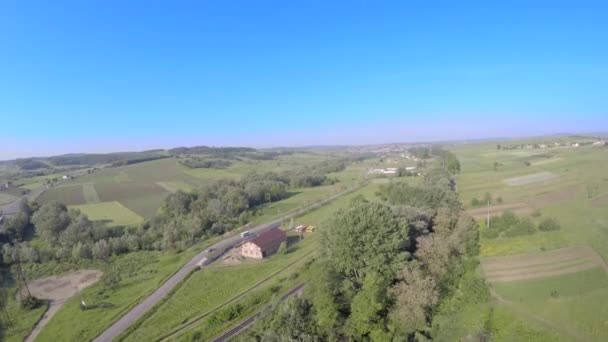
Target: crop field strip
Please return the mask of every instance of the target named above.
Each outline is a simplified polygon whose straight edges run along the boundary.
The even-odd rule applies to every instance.
[[[113,201],[109,202],[104,202],[70,206],[72,208],[78,209],[88,216],[92,220],[97,220],[110,221],[115,225],[131,225],[143,222],[144,219],[117,201]]]
[[[83,189],[81,184],[76,184],[74,185],[64,185],[48,189],[37,200],[42,204],[52,201],[59,201],[67,205],[77,205],[87,203],[84,196]]]
[[[85,199],[86,203],[98,203],[101,201],[93,183],[85,183],[82,185],[83,191],[83,195]]]
[[[505,282],[532,279],[563,275],[605,266],[598,254],[589,247],[571,247],[540,253],[502,257],[498,257],[488,258],[482,261],[482,268],[488,282]]]
[[[511,186],[519,186],[526,185],[534,183],[544,182],[556,179],[559,177],[557,174],[546,171],[531,174],[523,176],[508,178],[503,181]]]

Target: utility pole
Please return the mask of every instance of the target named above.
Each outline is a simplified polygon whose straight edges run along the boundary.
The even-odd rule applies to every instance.
[[[488,199],[487,206],[487,227],[489,230],[490,226],[490,202]]]

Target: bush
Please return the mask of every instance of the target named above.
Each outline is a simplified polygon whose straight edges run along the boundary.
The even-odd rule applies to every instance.
[[[505,236],[510,237],[518,236],[523,235],[531,235],[537,232],[531,220],[527,219],[520,219],[519,222],[507,229],[504,233]]]
[[[531,215],[533,217],[540,217],[542,215],[539,209],[537,209],[533,211]]]
[[[487,239],[492,239],[497,238],[500,232],[499,230],[495,229],[483,229],[481,232],[481,237]]]
[[[561,229],[561,228],[559,224],[555,219],[551,218],[547,218],[542,221],[539,225],[538,229],[542,231],[553,231]]]
[[[480,206],[480,202],[477,198],[473,198],[471,201],[471,206],[475,207]]]
[[[21,301],[21,305],[24,309],[28,310],[32,310],[37,308],[43,305],[44,301],[33,296],[28,296]]]
[[[503,202],[503,201],[502,197],[498,197],[497,196],[496,201],[498,204],[502,204]]]
[[[492,197],[490,193],[489,192],[485,192],[487,193],[484,196],[483,203],[485,204],[489,203],[492,204]]]

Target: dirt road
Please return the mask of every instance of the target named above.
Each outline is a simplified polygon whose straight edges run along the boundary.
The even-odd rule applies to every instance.
[[[91,285],[100,279],[102,272],[95,270],[82,270],[59,276],[53,276],[32,281],[28,285],[29,289],[33,296],[49,301],[49,308],[25,340],[27,342],[33,342],[39,333],[66,301],[83,289]]]

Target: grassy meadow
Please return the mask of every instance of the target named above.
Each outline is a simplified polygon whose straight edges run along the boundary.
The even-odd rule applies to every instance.
[[[118,201],[112,201],[110,202],[105,202],[72,206],[69,208],[74,208],[79,210],[88,216],[92,220],[108,221],[113,225],[121,225],[123,226],[137,224],[143,222],[143,218],[127,208]]]
[[[486,193],[491,194],[492,202],[490,206],[491,215],[499,215],[507,208],[536,224],[547,218],[555,219],[562,228],[554,231],[541,231],[537,229],[530,235],[508,236],[503,235],[493,238],[481,238],[481,258],[496,257],[544,252],[570,246],[589,246],[603,259],[604,265],[608,257],[608,178],[605,171],[608,166],[608,149],[589,146],[507,150],[498,149],[496,143],[454,146],[452,149],[462,163],[462,171],[457,180],[458,191],[466,207],[480,222],[481,232],[485,231]],[[501,300],[496,299],[488,314],[495,340],[503,341],[518,340],[546,341],[561,340],[578,340],[603,341],[608,339],[608,277],[606,268],[599,267],[589,270],[582,270],[576,273],[551,275],[538,279],[491,283],[491,288]],[[473,199],[478,199],[481,203],[475,208]]]

